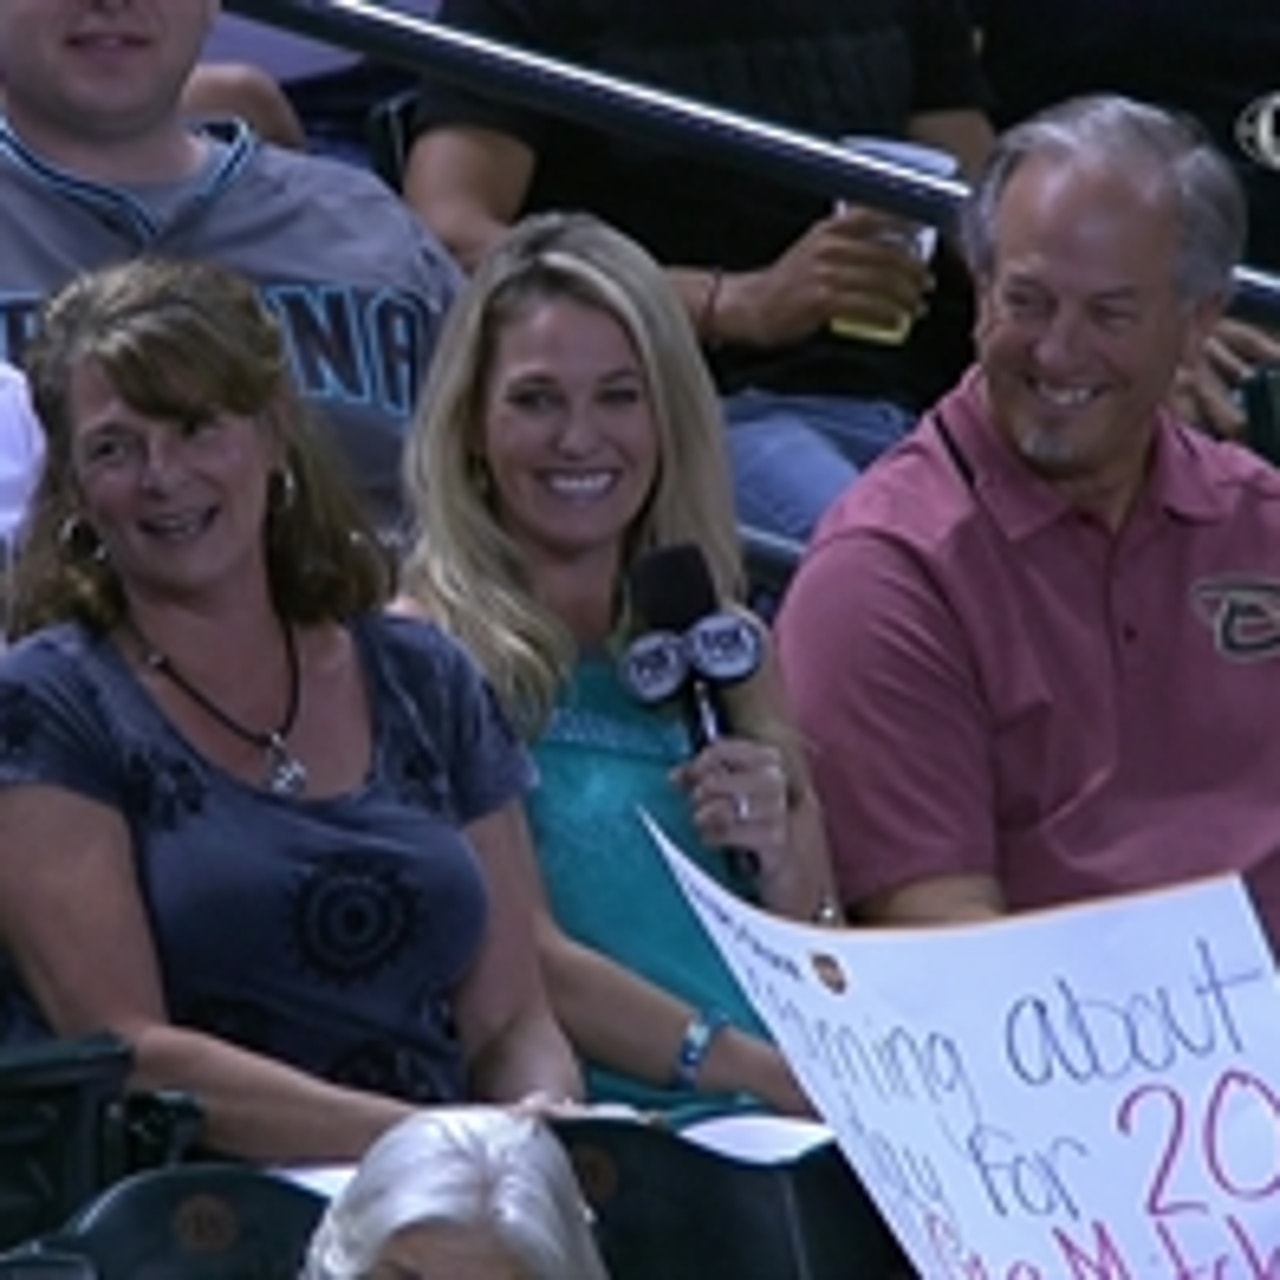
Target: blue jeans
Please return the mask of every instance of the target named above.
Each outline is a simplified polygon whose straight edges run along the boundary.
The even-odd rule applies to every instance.
[[[727,396],[723,400],[737,514],[739,521],[797,541],[805,541],[825,509],[880,453],[903,437],[915,423],[915,414],[894,402],[846,397],[786,395],[750,389]]]

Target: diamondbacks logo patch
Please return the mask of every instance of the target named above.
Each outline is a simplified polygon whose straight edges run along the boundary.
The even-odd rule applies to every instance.
[[[1265,661],[1280,656],[1280,581],[1242,575],[1200,581],[1191,588],[1192,602],[1197,614],[1212,631],[1216,650],[1229,660],[1241,662]]]

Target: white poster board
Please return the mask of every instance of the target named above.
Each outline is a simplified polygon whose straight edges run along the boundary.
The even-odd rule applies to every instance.
[[[974,925],[929,929],[829,930],[768,916],[726,893],[650,826],[691,903],[921,1274],[935,1280],[1280,1280],[1280,987],[1268,948],[1240,882],[1231,878]]]

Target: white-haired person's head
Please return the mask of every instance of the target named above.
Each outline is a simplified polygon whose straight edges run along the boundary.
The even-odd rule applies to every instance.
[[[589,1212],[564,1149],[544,1123],[533,1116],[492,1106],[437,1107],[416,1113],[389,1130],[367,1151],[351,1181],[331,1204],[310,1243],[302,1280],[564,1280],[609,1280],[592,1236]]]

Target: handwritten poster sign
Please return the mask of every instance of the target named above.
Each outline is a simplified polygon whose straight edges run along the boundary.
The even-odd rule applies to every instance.
[[[771,917],[728,895],[653,828],[653,833],[685,893],[920,1272],[931,1280],[1280,1280],[1280,987],[1268,949],[1241,884],[1231,878],[966,927],[833,931]]]

